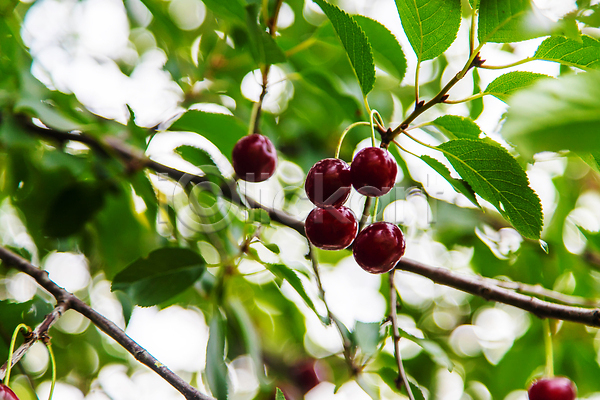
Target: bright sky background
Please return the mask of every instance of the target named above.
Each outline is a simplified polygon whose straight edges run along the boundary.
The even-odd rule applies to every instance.
[[[51,88],[75,94],[82,103],[99,115],[125,123],[128,117],[126,103],[133,107],[138,125],[150,127],[167,120],[183,111],[177,104],[183,99],[182,90],[163,69],[166,57],[148,30],[141,28],[131,32],[122,2],[118,0],[37,0],[25,19],[22,36],[35,58],[32,69],[36,77]],[[161,361],[188,379],[204,367],[208,330],[203,318],[197,311],[174,306],[160,312],[157,308],[136,308],[126,332]],[[368,322],[381,320],[385,311],[384,298],[376,292],[380,277],[364,273],[349,256],[334,269],[323,265],[323,279],[328,301],[334,313],[350,326],[357,320]],[[457,353],[469,356],[483,353],[493,365],[529,327],[529,315],[506,306],[489,306],[481,310],[470,325],[458,326],[449,339]],[[141,365],[130,379],[122,366],[112,365],[102,369],[92,391],[85,400],[179,400],[184,398],[155,374]],[[91,305],[119,325],[124,326],[120,305],[110,291],[110,284],[101,277],[90,277],[85,258],[76,254],[54,253],[44,259],[42,264],[56,282],[72,291],[82,290],[92,278]],[[455,326],[456,316],[445,311],[449,305],[466,304],[467,298],[463,293],[434,284],[425,278],[399,273],[398,285],[405,301],[415,307],[425,307],[435,302],[434,318],[440,326]],[[338,3],[349,12],[371,16],[386,25],[398,38],[408,59],[407,84],[413,84],[416,59],[402,30],[393,0],[343,0]],[[407,257],[469,273],[469,249],[450,251],[426,236],[407,246]],[[427,226],[433,213],[423,195],[414,195],[394,203],[386,209],[386,219],[417,228]],[[340,351],[339,336],[333,328],[327,329],[307,310],[306,315],[308,330],[306,345],[316,358]],[[561,160],[549,160],[532,168],[529,173],[532,184],[542,197],[547,218],[553,208],[555,199],[551,178],[565,168]],[[175,137],[160,137],[149,146],[148,154],[160,161],[195,172],[194,167],[172,155],[168,149],[185,142],[206,146],[196,135],[179,134]],[[169,11],[181,29],[194,29],[202,23],[207,10],[200,0],[171,0]],[[253,397],[258,384],[252,376],[250,361],[240,357],[230,364],[235,400]],[[293,93],[293,83],[285,80],[285,70],[273,66],[270,81],[284,81],[270,90],[264,108],[272,114],[284,110]],[[306,398],[312,400],[361,400],[369,397],[354,383],[347,384],[334,396],[332,383],[321,383]],[[499,51],[499,45],[486,45],[482,56],[498,65],[508,63],[532,54],[542,39],[515,44],[515,55]],[[282,248],[295,250],[281,255],[289,261],[305,264],[306,242],[287,229],[281,229],[271,239]],[[449,66],[444,75],[446,81],[462,67],[468,51],[468,24],[462,23],[457,42],[447,51]],[[465,384],[459,374],[440,370],[440,385],[435,390],[436,399],[459,400],[463,394]],[[506,108],[505,104],[488,95],[484,98],[485,111],[477,121],[485,132],[495,138],[499,118]],[[520,237],[508,229],[500,232],[480,232],[483,241],[487,239],[500,257],[519,246]],[[23,302],[33,296],[36,286],[25,274],[10,275],[9,297]],[[575,0],[535,0],[542,13],[555,20],[575,7]],[[593,196],[579,208],[580,219],[600,226],[599,200]],[[48,366],[44,349],[33,349],[24,360],[27,369],[38,373]],[[249,186],[249,191],[275,202],[280,184],[271,180],[264,184]],[[56,327],[67,332],[82,331],[88,322],[69,312]],[[559,64],[539,61],[522,65],[517,68],[557,76]],[[60,382],[54,398],[64,400],[83,400],[83,394],[66,382]],[[260,89],[256,74],[250,72],[241,84],[244,96],[256,100]],[[235,109],[235,101],[225,96],[222,105],[200,104],[195,107],[208,111],[228,113]],[[453,99],[471,95],[472,81],[467,78],[449,92]],[[135,18],[146,27],[151,17],[139,0],[127,0],[137,12]],[[438,197],[459,202],[454,191],[440,181],[429,193],[440,192]],[[296,17],[284,2],[279,28],[283,33]],[[483,87],[497,76],[508,71],[480,70]],[[305,6],[306,16],[321,22],[320,9],[312,2]],[[404,358],[416,357],[421,348],[404,341]],[[300,185],[304,176],[289,162],[285,171]],[[400,323],[408,331],[420,336],[414,320],[405,316]],[[129,77],[121,72],[114,60],[121,60],[135,67]],[[195,341],[175,341],[175,332],[194,332]],[[0,211],[0,222],[18,225],[4,206]],[[449,110],[455,114],[465,114],[466,106],[460,103]],[[430,64],[422,64],[421,84],[427,80]],[[423,166],[408,158],[409,168],[416,173]],[[362,202],[357,198],[350,202],[354,211],[360,213]],[[302,203],[298,207],[299,218],[307,213],[311,207]],[[46,381],[37,395],[45,399],[49,386]],[[509,400],[524,399],[524,391],[515,391]],[[292,289],[283,287],[291,298],[298,298]],[[196,89],[208,88],[211,82],[201,82]],[[394,115],[397,123],[403,115],[398,108]],[[221,158],[225,170],[231,170],[227,161]],[[239,268],[256,268],[249,262]],[[136,47],[130,43],[129,37],[134,37]],[[571,245],[577,250],[577,237]],[[107,338],[107,346],[116,346]]]

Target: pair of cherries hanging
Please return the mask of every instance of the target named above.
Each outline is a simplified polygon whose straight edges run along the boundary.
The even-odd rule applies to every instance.
[[[349,197],[352,185],[361,194],[372,197],[379,197],[389,192],[394,185],[397,173],[397,165],[392,155],[385,148],[369,147],[359,151],[355,156],[351,165],[337,158],[329,158],[321,160],[312,167],[306,178],[305,189],[308,197],[317,207],[310,212],[306,219],[305,230],[308,240],[316,247],[327,250],[341,250],[353,244],[353,255],[357,263],[366,271],[372,273],[384,273],[390,271],[404,254],[405,244],[403,233],[397,225],[386,222],[375,222],[359,232],[356,216],[349,208],[343,205]]]

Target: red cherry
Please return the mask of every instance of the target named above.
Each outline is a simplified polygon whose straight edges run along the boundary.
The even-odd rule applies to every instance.
[[[534,381],[528,390],[529,400],[573,400],[576,398],[577,390],[575,385],[569,378],[563,377],[554,377],[552,378],[544,378]]]
[[[391,154],[385,149],[374,147],[369,147],[359,151],[355,156],[351,164],[351,170],[352,184],[357,191],[362,194],[367,196],[378,197],[388,193],[394,185],[397,173],[397,165],[395,160]]]
[[[310,170],[307,176],[305,184],[305,188],[308,198],[316,205],[323,208],[328,207],[339,207],[346,201],[350,194],[352,181],[351,180],[350,166],[342,160],[334,158],[328,158],[317,162]]]
[[[405,251],[405,241],[403,233],[397,225],[386,222],[376,222],[363,229],[357,236],[354,242],[353,249],[353,254],[356,261],[365,271],[376,274],[384,273],[389,271],[393,268],[403,255]]]
[[[324,250],[339,250],[348,247],[352,242],[356,236],[358,228],[358,224],[354,213],[347,207],[342,206],[338,208],[316,208],[311,211],[306,219],[305,226],[306,236],[313,245]]]
[[[277,164],[277,156],[275,148],[271,141],[265,136],[258,134],[251,134],[240,139],[233,148],[232,155],[233,166],[236,173],[240,179],[251,182],[261,182],[266,180],[273,175]]]
[[[15,393],[7,386],[3,384],[0,384],[0,400],[19,400]]]

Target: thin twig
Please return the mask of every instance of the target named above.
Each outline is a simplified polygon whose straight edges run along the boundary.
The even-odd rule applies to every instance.
[[[342,339],[344,357],[353,375],[357,373],[359,369],[355,364],[352,352],[352,347],[350,342],[344,332],[345,330],[341,322],[331,311],[328,304],[325,299],[325,294],[320,275],[318,261],[314,252],[313,246],[309,242],[309,255],[319,291],[319,295],[326,308],[327,315],[336,327]]]
[[[11,365],[16,365],[33,345],[39,340],[46,336],[49,329],[64,313],[69,307],[68,303],[60,301],[51,313],[47,315],[44,319],[33,331],[26,339],[24,343],[18,348],[13,353]],[[0,369],[0,380],[4,379],[6,372],[8,362],[5,362]]]
[[[392,333],[394,344],[394,351],[398,369],[399,375],[397,383],[398,388],[400,388],[399,382],[401,380],[406,388],[408,396],[410,400],[415,400],[403,364],[399,345],[400,339],[397,317],[397,294],[394,279],[394,274],[395,270],[392,270],[389,274],[390,300],[389,304],[390,310],[389,316],[392,324]]]

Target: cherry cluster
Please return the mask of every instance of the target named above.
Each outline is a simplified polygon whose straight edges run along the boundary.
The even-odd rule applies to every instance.
[[[328,158],[319,161],[311,168],[306,178],[305,189],[308,197],[317,207],[310,212],[305,221],[305,230],[308,240],[316,247],[327,250],[338,250],[346,248],[353,243],[353,254],[356,261],[363,269],[371,273],[385,273],[392,269],[405,252],[405,240],[399,226],[385,222],[375,222],[358,233],[358,224],[355,214],[348,208],[343,205],[350,195],[352,185],[361,194],[372,197],[379,197],[389,192],[394,185],[397,173],[397,165],[393,157],[386,149],[370,147],[359,151],[355,156],[351,166],[342,160],[335,158]]]

